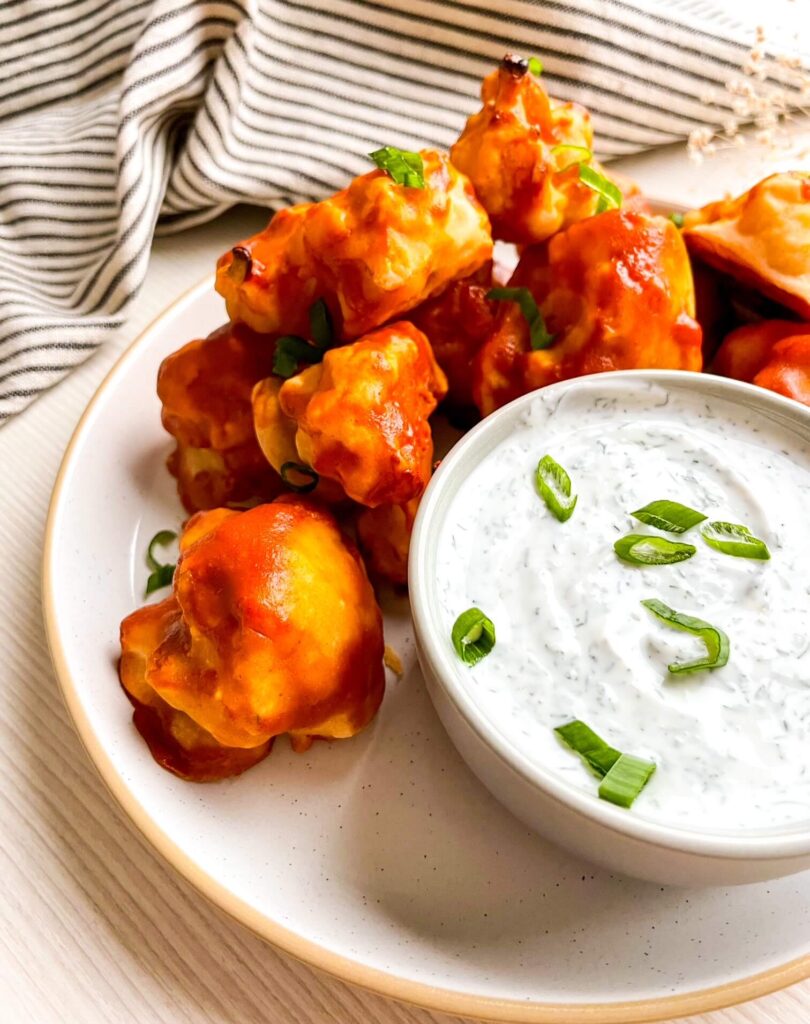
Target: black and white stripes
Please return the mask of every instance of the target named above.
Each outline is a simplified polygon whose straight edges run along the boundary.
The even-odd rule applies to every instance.
[[[177,230],[213,216],[240,200],[277,206],[324,196],[368,166],[364,155],[381,144],[447,147],[477,103],[478,82],[506,50],[542,55],[548,87],[557,96],[583,101],[593,112],[602,157],[616,156],[675,140],[731,111],[732,98],[724,88],[753,41],[753,31],[724,18],[721,0],[483,0],[27,0],[0,2],[0,391],[0,420],[11,415],[85,358],[124,320],[126,308],[143,280],[154,230]]]

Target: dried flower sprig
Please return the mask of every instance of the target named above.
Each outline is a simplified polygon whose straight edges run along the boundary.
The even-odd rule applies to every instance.
[[[712,96],[703,97],[703,103],[717,111],[717,126],[702,125],[691,132],[687,144],[690,157],[698,162],[719,150],[743,146],[747,138],[740,129],[753,125],[755,142],[773,149],[785,148],[791,144],[790,127],[799,117],[810,115],[810,69],[794,54],[769,54],[765,46],[766,36],[764,27],[757,26],[754,44],[743,59],[739,73],[732,76],[725,84],[725,92],[731,97],[730,112],[726,107],[721,112]],[[798,31],[794,38],[798,41]]]

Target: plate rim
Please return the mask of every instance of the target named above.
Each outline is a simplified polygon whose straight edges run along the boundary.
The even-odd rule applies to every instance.
[[[745,978],[680,994],[611,1003],[551,1003],[480,996],[405,978],[327,949],[262,914],[209,875],[166,834],[140,804],[117,771],[83,709],[78,688],[70,672],[59,631],[54,592],[55,534],[62,506],[65,485],[78,452],[106,392],[126,372],[130,363],[150,344],[153,333],[166,321],[176,317],[214,285],[210,272],[171,302],[127,345],[101,381],[79,419],[63,455],[53,487],[46,520],[42,562],[42,606],[46,638],[60,693],[80,740],[94,768],[121,809],[163,860],[219,910],[286,954],[341,981],[364,988],[376,994],[430,1010],[508,1024],[646,1024],[720,1009],[768,994],[810,977],[810,953]]]

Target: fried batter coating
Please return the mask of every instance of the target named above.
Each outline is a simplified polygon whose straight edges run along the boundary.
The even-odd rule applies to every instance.
[[[546,349],[532,351],[528,324],[516,302],[503,302],[495,331],[477,355],[474,366],[474,398],[483,416],[522,394],[563,379],[603,371],[636,368],[702,369],[701,329],[694,319],[694,290],[688,257],[679,232],[669,220],[624,210],[612,210],[571,226],[545,243],[525,250],[509,287],[528,287],[541,311],[554,342]]]
[[[278,393],[280,411],[296,422],[295,449],[301,461],[322,476],[339,483],[350,499],[370,507],[386,504],[402,504],[421,494],[430,478],[433,446],[428,418],[447,391],[446,378],[436,362],[427,338],[410,323],[400,321],[368,334],[355,343],[328,351],[320,364],[313,365],[285,382]],[[270,450],[270,443],[264,440],[265,450]]]
[[[810,319],[810,172],[787,172],[769,176],[739,197],[710,204],[685,216],[683,234],[691,254],[789,308],[805,319]]]
[[[408,560],[411,532],[422,495],[402,505],[383,505],[373,509],[364,509],[357,518],[357,536],[372,578],[384,580],[399,585],[405,585],[408,581]]]
[[[498,304],[485,298],[492,285],[492,267],[488,264],[480,271],[465,279],[451,283],[443,292],[419,306],[409,314],[411,322],[426,335],[439,365],[446,375],[448,383],[448,400],[453,406],[467,407],[472,405],[472,364],[474,356],[494,329]]]
[[[539,243],[566,226],[596,213],[599,196],[579,180],[579,162],[589,161],[593,137],[589,113],[578,104],[560,102],[549,97],[539,80],[529,72],[527,60],[507,55],[497,70],[485,78],[482,87],[483,109],[469,118],[461,135],[450,151],[453,163],[471,179],[477,195],[490,217],[494,237],[522,244]]]
[[[176,771],[176,764],[162,755],[161,745],[176,741],[200,760],[220,758],[216,774],[195,773],[194,757],[179,773],[189,777],[222,777],[249,766],[267,753],[272,737],[288,732],[296,749],[305,749],[314,737],[343,738],[354,735],[370,721],[379,706],[384,688],[382,619],[360,557],[327,509],[306,499],[286,496],[245,512],[214,510],[193,516],[183,536],[172,598],[130,614],[121,625],[120,681],[135,702],[161,714],[164,703],[189,719],[172,717],[152,746],[162,764]],[[217,746],[240,749],[220,753]]]
[[[488,217],[476,198],[469,181],[452,166],[444,154],[423,150],[425,188],[407,187],[395,183],[384,171],[376,170],[354,179],[346,189],[319,203],[300,205],[275,213],[267,228],[219,258],[216,287],[225,300],[231,318],[244,321],[257,331],[307,335],[309,306],[320,297],[326,302],[340,338],[352,340],[394,318],[442,290],[451,280],[468,276],[491,258],[492,244]]]
[[[252,499],[269,500],[281,491],[280,480],[268,465],[260,450],[253,427],[251,392],[255,383],[271,372],[274,346],[272,337],[258,335],[242,324],[225,324],[206,338],[190,342],[163,360],[158,373],[157,391],[162,404],[162,423],[178,443],[168,462],[169,470],[177,479],[180,498],[189,512]]]
[[[730,333],[720,346],[712,368],[714,372],[758,385],[810,406],[810,325],[788,321],[764,321],[742,327]]]

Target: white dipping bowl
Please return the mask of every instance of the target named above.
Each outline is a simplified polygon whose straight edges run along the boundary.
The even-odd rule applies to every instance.
[[[599,799],[594,785],[592,795],[527,757],[511,739],[507,729],[496,727],[471,697],[459,669],[460,664],[445,629],[437,584],[437,554],[439,539],[455,494],[469,473],[522,423],[536,393],[521,397],[491,415],[469,432],[442,461],[423,497],[414,528],[409,559],[409,588],[419,657],[432,701],[448,734],[469,767],[497,799],[534,830],[580,856],[616,872],[666,884],[697,885],[733,885],[766,880],[810,868],[810,806],[807,821],[759,829],[714,832],[659,823]],[[810,409],[761,388],[712,375],[677,371],[639,371],[618,372],[565,381],[543,389],[544,399],[561,396],[584,385],[593,388],[598,379],[636,395],[643,386],[657,386],[671,392],[683,389],[708,401],[723,399],[738,403],[773,422],[796,438],[797,446],[810,441]],[[538,435],[538,452],[543,453],[543,437]],[[589,722],[599,733],[599,722]]]

